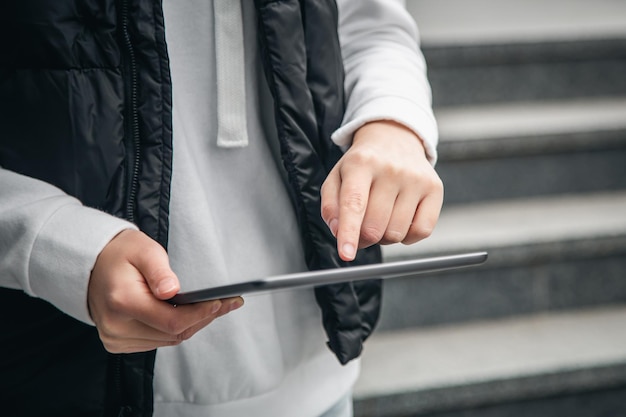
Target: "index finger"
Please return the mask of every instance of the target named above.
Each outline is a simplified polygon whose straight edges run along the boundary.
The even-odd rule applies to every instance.
[[[359,240],[361,228],[368,203],[372,180],[371,176],[366,171],[360,170],[356,173],[354,169],[350,171],[350,175],[342,175],[341,186],[339,192],[339,222],[337,232],[337,246],[340,257],[345,261],[351,261],[355,258]]]

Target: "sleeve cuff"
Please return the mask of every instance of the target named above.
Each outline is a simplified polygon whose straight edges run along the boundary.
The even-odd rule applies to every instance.
[[[90,275],[98,255],[110,240],[125,229],[138,229],[131,223],[94,209],[72,204],[60,207],[41,228],[33,245],[29,266],[30,289],[34,296],[47,300],[65,313],[83,322],[93,325],[87,306],[87,294]]]
[[[358,108],[354,113],[345,120],[343,125],[332,134],[331,138],[335,144],[345,150],[351,145],[354,134],[358,129],[367,123],[380,120],[391,120],[401,124],[410,129],[420,137],[424,145],[428,159],[434,165],[437,159],[438,127],[431,109],[426,109],[407,99],[399,97],[383,97],[371,100]]]

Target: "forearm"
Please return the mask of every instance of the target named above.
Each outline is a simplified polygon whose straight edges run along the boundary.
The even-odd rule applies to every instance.
[[[355,131],[366,123],[377,120],[393,120],[413,130],[423,141],[429,160],[434,164],[437,156],[436,149],[438,138],[437,125],[431,109],[431,93],[426,74],[426,65],[419,47],[419,39],[416,24],[405,9],[402,0],[338,0],[339,14],[339,32],[346,74],[345,86],[347,97],[347,108],[342,127],[333,134],[333,140],[340,146],[349,146]]]
[[[64,312],[82,321],[91,323],[87,308],[86,297],[90,274],[98,254],[109,241],[123,229],[134,228],[132,224],[99,211],[84,206],[76,199],[49,184],[0,168],[0,286],[22,290],[32,296],[47,300]]]

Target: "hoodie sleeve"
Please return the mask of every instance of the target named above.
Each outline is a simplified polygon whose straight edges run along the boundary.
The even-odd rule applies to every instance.
[[[70,316],[89,324],[93,324],[87,309],[87,291],[91,271],[100,252],[113,237],[123,230],[136,227],[132,224],[100,211],[83,206],[79,201],[47,183],[0,168],[0,286],[15,289],[20,289],[31,296],[45,299]]]
[[[342,125],[332,136],[334,142],[345,149],[350,145],[355,131],[366,123],[378,120],[392,120],[402,124],[414,131],[423,141],[430,161],[434,164],[437,158],[438,129],[431,107],[432,100],[431,91],[427,78],[425,60],[420,49],[418,27],[406,9],[403,0],[337,0],[339,15],[339,35],[346,74],[345,85],[347,100],[347,108]]]

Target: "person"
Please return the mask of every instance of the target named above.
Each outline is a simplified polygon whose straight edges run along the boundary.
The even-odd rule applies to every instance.
[[[428,236],[436,225],[444,190],[435,170],[437,132],[416,26],[399,0],[277,1],[172,0],[60,1],[8,0],[0,4],[0,168],[0,308],[5,320],[1,334],[2,405],[13,416],[295,416],[351,416],[351,389],[357,377],[361,351],[378,318],[381,295],[379,280],[257,295],[244,300],[239,297],[176,307],[164,302],[178,292],[284,273],[381,261],[379,244],[413,243]]]

